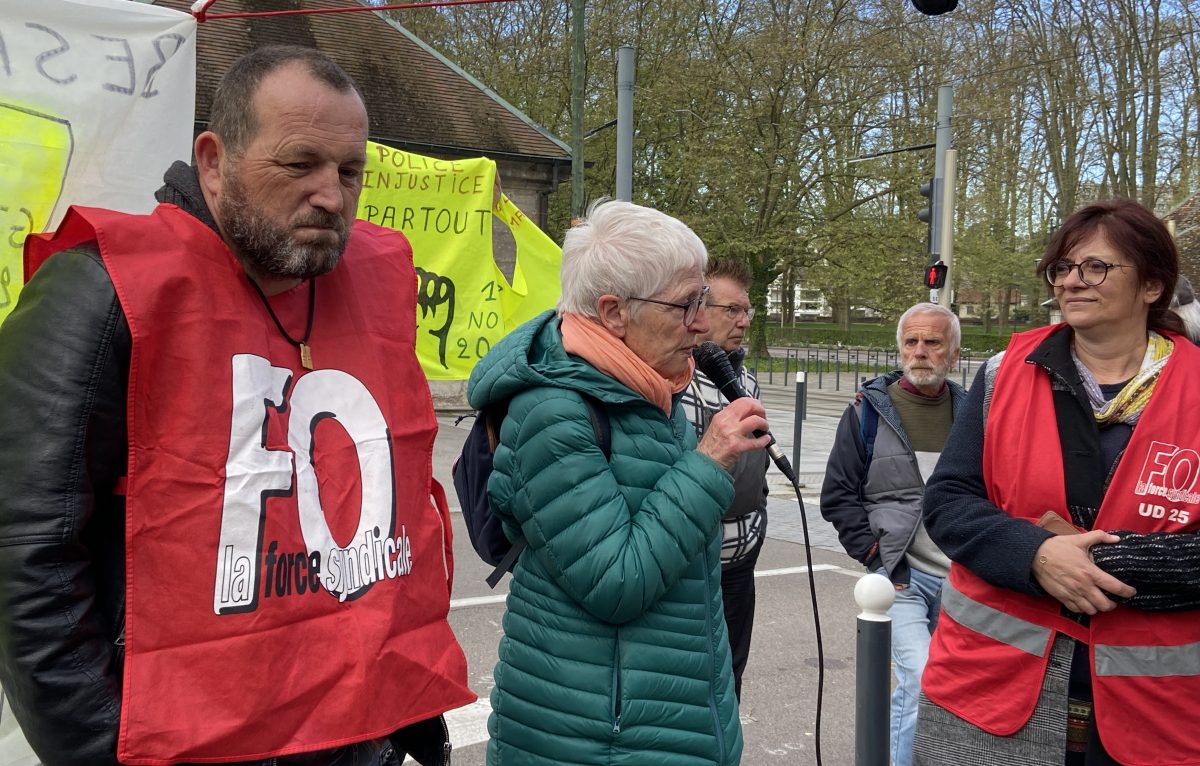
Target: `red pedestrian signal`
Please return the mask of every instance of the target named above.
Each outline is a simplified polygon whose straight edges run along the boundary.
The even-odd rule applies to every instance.
[[[946,279],[948,268],[945,264],[939,261],[938,263],[927,266],[924,271],[924,280],[925,286],[931,289],[940,289],[944,287]]]

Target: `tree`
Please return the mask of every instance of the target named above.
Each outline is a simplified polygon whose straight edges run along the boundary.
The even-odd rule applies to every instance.
[[[857,164],[858,156],[932,141],[937,86],[955,84],[954,143],[959,152],[956,282],[987,297],[1001,331],[1007,328],[1014,289],[1039,295],[1032,267],[1049,232],[1081,204],[1103,195],[1124,194],[1161,207],[1195,193],[1200,152],[1200,53],[1194,0],[971,0],[951,15],[929,18],[894,0],[609,0],[589,0],[585,126],[599,126],[616,117],[616,48],[630,43],[637,53],[633,199],[688,221],[715,255],[739,258],[750,266],[756,283],[751,298],[764,319],[767,287],[781,273],[820,287],[846,327],[853,307],[873,308],[888,319],[924,295],[919,276],[927,260],[917,185],[933,174],[933,151],[900,153]],[[401,22],[549,130],[565,136],[570,125],[569,0],[521,0],[512,3],[402,12]],[[586,143],[588,199],[612,194],[615,168],[615,133],[603,130]],[[552,236],[559,237],[569,222],[569,190],[551,195]],[[756,352],[765,347],[765,322],[759,321],[751,337]]]

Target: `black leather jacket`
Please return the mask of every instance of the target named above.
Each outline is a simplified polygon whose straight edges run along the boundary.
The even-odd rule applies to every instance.
[[[131,342],[128,326],[95,248],[64,252],[49,260],[24,290],[18,305],[0,330],[0,476],[5,477],[0,495],[0,681],[28,740],[45,764],[116,764],[116,738],[120,717],[124,591],[124,501],[112,491],[126,464],[125,395]]]

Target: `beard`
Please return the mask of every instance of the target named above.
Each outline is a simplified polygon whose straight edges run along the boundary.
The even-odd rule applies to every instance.
[[[340,216],[326,211],[315,210],[282,226],[261,215],[250,201],[245,187],[235,174],[226,174],[223,194],[218,205],[218,211],[234,250],[249,271],[259,276],[305,280],[332,271],[341,259],[349,239],[348,226]],[[317,227],[327,230],[320,240],[297,242],[295,230],[302,227]]]
[[[903,365],[904,376],[914,385],[920,387],[940,387],[944,382],[949,372],[950,367],[949,363],[936,364],[925,361],[911,360]],[[915,367],[918,363],[922,367]]]

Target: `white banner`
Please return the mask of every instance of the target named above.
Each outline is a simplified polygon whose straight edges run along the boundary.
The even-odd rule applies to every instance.
[[[190,159],[195,97],[195,21],[189,14],[127,0],[3,0],[0,4],[0,321],[11,309],[22,282],[20,248],[27,234],[55,228],[70,204],[97,206],[135,213],[148,212],[154,205],[153,193],[162,183],[162,174],[172,161]]]

